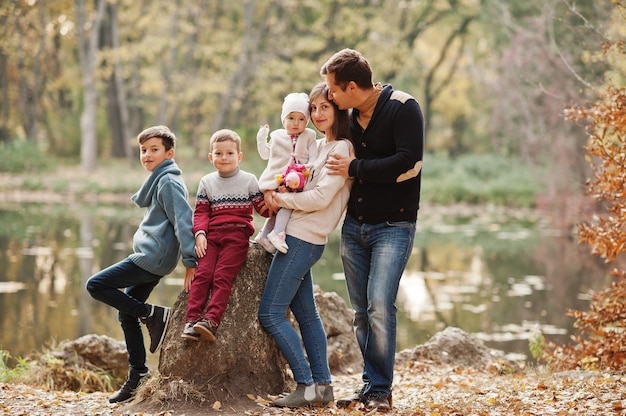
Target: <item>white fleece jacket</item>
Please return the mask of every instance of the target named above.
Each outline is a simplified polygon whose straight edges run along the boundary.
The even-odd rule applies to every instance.
[[[261,191],[272,190],[278,188],[278,183],[276,180],[276,175],[282,175],[292,160],[293,154],[297,158],[298,163],[309,164],[317,158],[318,150],[315,131],[307,127],[300,135],[296,141],[295,152],[293,146],[290,136],[285,129],[279,129],[270,133],[270,141],[266,146],[268,154],[260,152],[263,148],[262,143],[258,144],[259,154],[264,159],[268,159],[267,166],[259,178],[259,187]]]

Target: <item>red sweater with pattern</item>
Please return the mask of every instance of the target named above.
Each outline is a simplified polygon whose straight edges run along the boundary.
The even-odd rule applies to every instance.
[[[254,233],[253,216],[253,210],[267,218],[267,213],[260,213],[264,206],[263,195],[260,191],[257,179],[253,174],[238,169],[227,176],[223,176],[218,172],[213,172],[206,175],[200,181],[197,193],[194,214],[193,229],[194,235],[201,231],[209,234],[211,227],[227,224],[243,224],[248,230],[250,236]]]

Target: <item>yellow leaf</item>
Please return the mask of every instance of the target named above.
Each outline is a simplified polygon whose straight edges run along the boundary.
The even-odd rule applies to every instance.
[[[220,401],[215,401],[212,406],[213,409],[215,410],[219,410],[221,409],[221,405]]]

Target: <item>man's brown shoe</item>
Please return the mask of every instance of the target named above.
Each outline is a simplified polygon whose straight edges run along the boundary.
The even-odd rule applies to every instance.
[[[391,402],[391,394],[383,398],[382,396],[372,395],[368,400],[365,407],[367,411],[375,411],[385,413],[390,411],[392,407]]]
[[[360,389],[355,391],[352,395],[344,398],[342,398],[336,401],[336,406],[339,408],[347,408],[356,403],[365,403],[366,399],[362,392],[362,389]]]

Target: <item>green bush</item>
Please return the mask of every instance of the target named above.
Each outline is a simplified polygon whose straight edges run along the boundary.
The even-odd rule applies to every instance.
[[[515,160],[496,155],[467,154],[453,159],[446,156],[425,155],[422,178],[422,201],[434,204],[446,205],[458,203],[479,204],[488,204],[523,207],[533,207],[537,196],[542,190],[541,179],[541,172],[535,168],[528,167]]]
[[[4,156],[1,164],[0,162],[0,172],[16,173],[29,172],[40,172],[48,169],[50,165],[46,155],[43,154],[34,143],[26,140],[15,140],[8,143],[0,143],[0,150]]]

